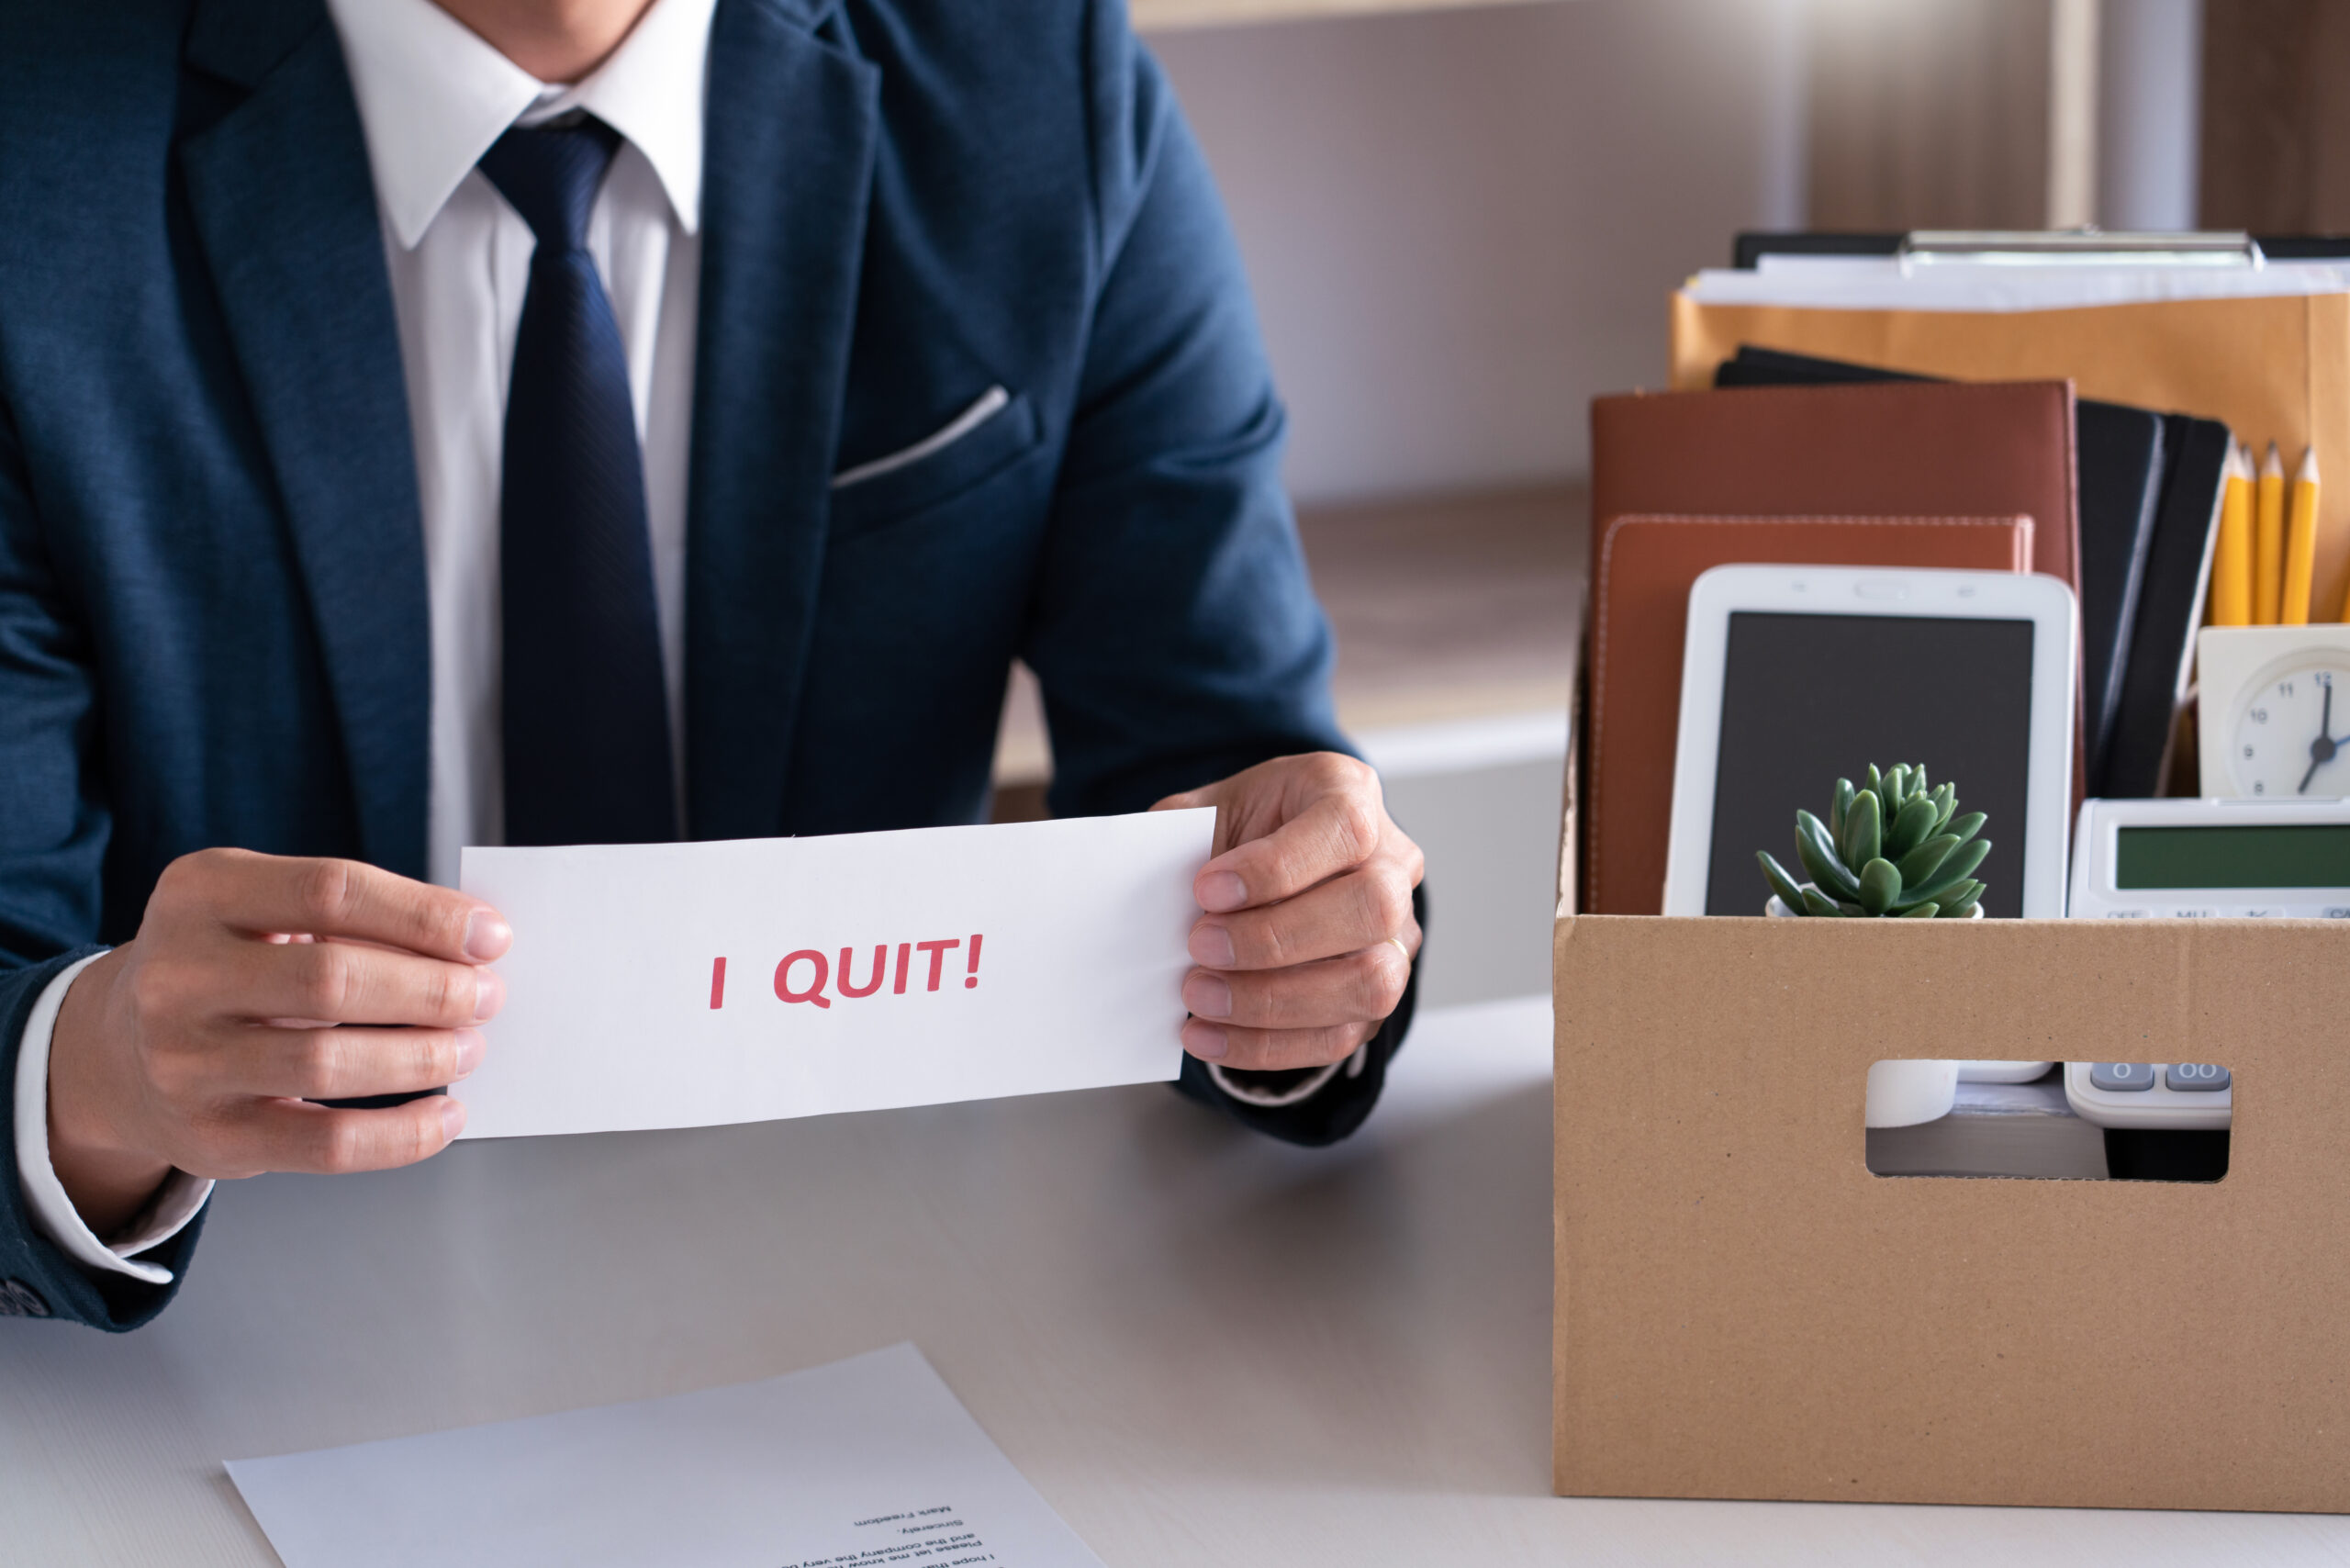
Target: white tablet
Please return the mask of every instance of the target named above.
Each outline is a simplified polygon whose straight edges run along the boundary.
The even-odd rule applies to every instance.
[[[2078,616],[2072,590],[2056,577],[2024,574],[1835,566],[1724,566],[1704,573],[1693,586],[1685,644],[1663,913],[1669,915],[1761,914],[1771,893],[1754,857],[1762,849],[1791,864],[1796,809],[1826,817],[1837,778],[1861,778],[1869,765],[1924,764],[1931,781],[1954,783],[1963,811],[1985,811],[1992,849],[1979,871],[1986,915],[2059,918],[2065,913]]]

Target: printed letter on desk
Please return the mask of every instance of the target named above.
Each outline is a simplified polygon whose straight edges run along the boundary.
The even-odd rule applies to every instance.
[[[1215,813],[1205,809],[1108,818],[727,843],[464,850],[463,889],[495,904],[514,926],[514,947],[497,967],[509,987],[482,1069],[455,1091],[468,1106],[467,1137],[702,1126],[1166,1080],[1178,1074],[1192,879],[1211,853]]]

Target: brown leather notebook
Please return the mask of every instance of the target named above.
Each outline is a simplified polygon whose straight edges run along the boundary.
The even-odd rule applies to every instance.
[[[1869,383],[1619,396],[1595,399],[1592,408],[1594,605],[1598,607],[1599,564],[1614,521],[1634,514],[1681,514],[1721,518],[2032,519],[2031,566],[2078,588],[2073,393],[2069,381],[1994,383]],[[1701,566],[1680,580],[1667,639],[1642,646],[1664,650],[1643,673],[1618,657],[1619,679],[1639,680],[1643,704],[1662,713],[1662,750],[1618,757],[1637,771],[1603,777],[1598,728],[1591,729],[1585,848],[1585,909],[1600,913],[1657,913],[1661,903],[1686,589]],[[1702,566],[1735,563],[1982,566],[1982,559],[1846,554],[1834,556],[1716,555]],[[1599,701],[1596,613],[1593,622],[1594,709]]]
[[[1660,913],[1668,845],[1684,637],[1690,588],[1698,576],[1715,566],[1733,564],[1843,565],[2026,571],[2033,563],[2037,529],[2025,516],[1740,517],[1634,514],[1595,527],[1586,741],[1588,782],[1583,802],[1583,865],[1582,912],[1651,915]]]
[[[2035,522],[2033,570],[2058,577],[2078,590],[2073,397],[2070,382],[1883,383],[1757,388],[1602,398],[1593,403],[1593,537],[1595,558],[1610,520],[1633,513],[1729,515],[2031,517]]]

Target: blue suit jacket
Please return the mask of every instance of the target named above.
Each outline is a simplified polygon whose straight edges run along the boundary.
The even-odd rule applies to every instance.
[[[1282,425],[1237,262],[1201,157],[1118,5],[1080,0],[721,0],[711,45],[703,253],[688,510],[686,709],[688,832],[705,839],[964,823],[982,816],[1007,664],[1017,655],[1041,676],[1055,749],[1052,808],[1063,814],[1126,811],[1272,756],[1339,745],[1326,694],[1330,646],[1276,475]],[[0,1087],[36,995],[72,957],[131,935],[162,868],[204,846],[360,857],[412,877],[425,870],[429,614],[412,449],[375,197],[340,46],[319,0],[0,0]],[[29,1230],[0,1118],[0,1307],[127,1327],[153,1314],[166,1293],[84,1276]],[[1013,393],[1008,409],[935,455],[834,495],[831,475],[922,440],[996,384]],[[1281,1132],[1318,1140],[1350,1129],[1375,1097],[1383,1054],[1360,1088]],[[158,1255],[184,1270],[194,1227]]]

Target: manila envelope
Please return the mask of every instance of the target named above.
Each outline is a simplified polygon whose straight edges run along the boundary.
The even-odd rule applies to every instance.
[[[1672,385],[1676,391],[1710,388],[1716,366],[1747,344],[1969,381],[2071,377],[2079,396],[2220,420],[2260,453],[2275,439],[2290,475],[2305,445],[2315,443],[2323,476],[2311,619],[2338,619],[2350,581],[2350,295],[2170,301],[2017,312],[1897,311],[1702,304],[1679,292],[1672,301]]]

